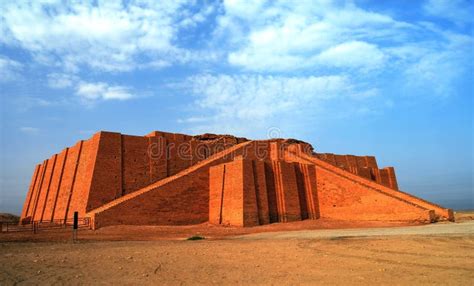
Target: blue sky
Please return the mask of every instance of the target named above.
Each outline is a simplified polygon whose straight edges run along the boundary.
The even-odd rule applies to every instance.
[[[141,135],[157,130],[195,134],[207,132],[226,133],[261,139],[276,130],[279,136],[298,138],[312,143],[316,151],[376,156],[380,166],[395,166],[400,186],[403,190],[452,208],[474,208],[473,179],[473,75],[474,46],[473,37],[473,1],[441,0],[411,1],[330,1],[326,0],[300,1],[72,1],[67,6],[59,1],[0,1],[0,93],[1,97],[0,184],[0,210],[19,214],[35,164],[99,130],[117,131],[127,134]]]

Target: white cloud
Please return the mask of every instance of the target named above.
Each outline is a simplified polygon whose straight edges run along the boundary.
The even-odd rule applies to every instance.
[[[77,76],[71,74],[55,73],[51,73],[53,74],[48,74],[47,79],[48,77],[48,85],[50,88],[57,89],[61,89],[71,87],[79,80]]]
[[[418,95],[434,95],[440,97],[447,97],[452,95],[459,91],[456,87],[456,83],[463,78],[463,75],[472,72],[472,64],[474,61],[474,56],[471,49],[474,45],[474,41],[472,37],[449,33],[444,34],[445,40],[433,44],[435,48],[427,51],[418,57],[411,63],[407,65],[403,73],[405,81],[405,88]],[[420,50],[415,48],[416,51]]]
[[[393,88],[400,89],[400,93],[424,95],[447,96],[458,92],[456,84],[459,78],[465,77],[472,68],[473,56],[472,57],[473,37],[455,28],[451,29],[440,26],[435,22],[418,21],[411,23],[400,21],[387,14],[367,10],[357,6],[354,2],[322,1],[260,1],[251,4],[247,1],[224,1],[224,14],[219,17],[216,35],[222,39],[231,39],[226,42],[229,50],[227,59],[230,64],[248,71],[264,74],[344,75],[352,81],[374,86],[356,95],[360,96],[379,93],[376,82],[387,77],[398,84]],[[460,23],[468,23],[472,17],[468,14],[472,6],[464,1],[427,1],[423,8],[429,13]],[[372,90],[377,92],[366,92]]]
[[[314,118],[323,118],[331,110],[339,115],[345,112],[348,116],[354,112],[345,109],[351,104],[365,106],[372,109],[364,103],[364,99],[378,95],[375,89],[367,90],[355,84],[347,76],[314,76],[298,77],[276,76],[242,75],[198,75],[188,79],[186,85],[197,99],[193,111],[200,115],[192,115],[186,119],[181,119],[180,123],[187,123],[195,127],[192,131],[197,132],[202,132],[206,130],[216,132],[233,132],[237,134],[249,136],[248,132],[261,133],[271,126],[283,127],[298,122],[299,128],[307,128]]]
[[[126,86],[113,85],[103,82],[89,82],[81,80],[78,76],[71,74],[57,73],[53,73],[47,75],[48,81],[48,87],[56,89],[62,89],[71,88],[75,90],[75,94],[81,101],[81,103],[88,105],[93,104],[99,101],[120,100],[118,101],[128,100],[136,97],[131,88]]]
[[[249,8],[249,1],[224,1],[225,14],[218,19],[219,24],[217,34],[223,36],[230,35],[231,40],[230,45],[232,49],[228,57],[229,63],[254,71],[274,71],[283,72],[310,69],[323,69],[327,67],[372,69],[384,63],[385,55],[383,50],[378,48],[376,42],[384,40],[393,41],[398,41],[403,31],[414,27],[414,25],[394,20],[390,16],[364,10],[352,4],[340,4],[336,2],[320,0],[322,1],[299,1],[295,2],[283,1],[263,3],[259,2],[251,7],[250,12],[246,13],[240,13]],[[332,61],[337,55],[337,62]]]
[[[18,79],[21,75],[21,72],[23,68],[23,64],[22,64],[7,57],[0,55],[0,82],[6,82]]]
[[[357,68],[371,70],[382,67],[387,56],[375,45],[359,41],[353,41],[351,42],[347,42],[330,48],[324,51],[317,56],[318,62],[328,66],[332,66],[342,68]]]
[[[188,25],[195,25],[204,20],[207,10],[197,16],[189,13],[187,1],[113,1],[77,2],[67,5],[60,1],[3,1],[0,5],[2,12],[0,16],[1,32],[0,42],[9,46],[18,46],[31,52],[37,61],[44,64],[61,67],[70,72],[76,72],[83,66],[106,71],[128,71],[150,62],[156,62],[150,67],[161,68],[179,60],[183,53],[189,52],[179,47],[176,42],[180,27],[179,23],[189,18]]]
[[[24,126],[26,127],[20,127],[19,130],[24,133],[26,134],[33,135],[38,134],[40,130],[39,128]]]
[[[423,7],[426,13],[430,15],[446,19],[458,25],[462,25],[473,22],[473,16],[474,6],[472,1],[468,0],[427,0]]]
[[[83,102],[88,103],[92,103],[99,100],[127,100],[132,98],[135,96],[130,92],[130,88],[122,86],[111,86],[105,83],[101,82],[94,83],[80,82],[76,88],[76,94]]]

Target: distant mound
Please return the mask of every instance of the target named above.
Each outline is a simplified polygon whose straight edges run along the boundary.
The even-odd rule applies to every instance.
[[[18,223],[20,218],[21,217],[12,214],[6,213],[0,213],[0,223]]]

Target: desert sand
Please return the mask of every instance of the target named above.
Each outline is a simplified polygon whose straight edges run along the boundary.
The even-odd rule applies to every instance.
[[[26,239],[26,234],[0,234],[0,285],[29,285],[33,284],[52,285],[108,285],[112,284],[129,285],[181,285],[214,284],[221,285],[236,284],[293,285],[297,284],[314,285],[329,284],[346,285],[386,284],[395,285],[435,284],[450,285],[472,285],[474,281],[474,221],[463,220],[458,223],[442,223],[415,226],[391,225],[384,227],[375,223],[361,223],[352,228],[343,228],[345,223],[328,221],[315,223],[301,222],[294,224],[280,224],[259,228],[241,229],[205,226],[175,227],[125,227],[105,228],[95,232],[80,230],[78,243],[71,243],[69,230],[59,230],[40,233],[34,237],[35,241]],[[192,241],[185,240],[189,235],[198,233],[207,239]],[[317,229],[331,226],[338,229]],[[119,235],[126,232],[126,236]],[[133,239],[134,234],[138,240]]]

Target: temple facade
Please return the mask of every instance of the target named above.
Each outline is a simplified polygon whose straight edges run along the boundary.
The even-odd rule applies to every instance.
[[[337,155],[326,153],[316,153],[311,145],[302,141],[291,139],[252,140],[226,135],[205,134],[195,136],[155,131],[145,136],[134,136],[111,132],[98,132],[89,139],[80,141],[36,166],[22,211],[21,222],[26,224],[31,222],[48,223],[70,219],[77,210],[80,217],[90,218],[93,228],[115,225],[180,225],[205,223],[239,226],[253,226],[272,223],[324,218],[341,220],[404,221],[431,222],[441,220],[453,220],[453,211],[403,192],[399,190],[394,167],[379,168],[374,156]]]

